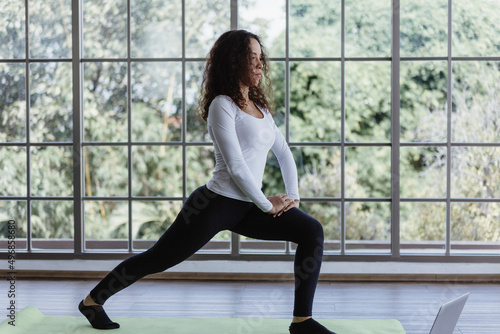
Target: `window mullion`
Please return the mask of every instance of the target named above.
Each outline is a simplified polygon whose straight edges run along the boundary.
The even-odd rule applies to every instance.
[[[183,179],[182,186],[182,190],[183,204],[187,198],[187,188],[186,186],[187,182],[186,149],[187,127],[187,122],[185,100],[185,74],[186,52],[186,13],[186,0],[182,0],[182,5],[181,32],[182,36],[181,37],[182,41],[181,60],[183,65],[182,82],[183,87],[182,88],[182,109],[182,129],[181,134],[182,156],[182,173]]]
[[[391,65],[392,69],[391,78],[392,85],[391,94],[392,123],[391,130],[392,134],[391,139],[392,143],[391,162],[391,184],[392,209],[391,218],[391,241],[392,257],[400,257],[400,0],[393,0],[392,5],[392,58]]]
[[[341,0],[341,5],[341,148],[341,188],[341,202],[340,206],[341,212],[340,218],[341,223],[340,230],[340,251],[341,255],[345,255],[346,226],[345,207],[345,59],[345,0]]]
[[[82,54],[82,35],[81,30],[82,19],[81,0],[72,0],[72,62],[73,82],[72,80],[73,90],[73,174],[74,208],[74,255],[80,255],[83,251],[83,213],[82,190],[82,176],[83,172],[82,167],[82,128],[81,124],[82,118],[82,93],[83,86],[81,72],[82,66],[80,62]]]
[[[445,256],[449,256],[451,251],[451,155],[452,151],[451,142],[451,124],[452,94],[452,18],[452,0],[448,0],[448,27],[447,68],[447,84],[448,88],[447,101],[447,154],[446,161],[447,159],[446,174],[447,178],[446,185],[446,232],[445,236],[446,240],[445,245]]]
[[[234,30],[239,29],[238,22],[238,14],[239,16],[238,7],[238,0],[230,0],[230,30]],[[231,241],[230,245],[231,249],[231,256],[235,257],[239,257],[240,255],[240,235],[234,232],[231,232]]]
[[[128,134],[127,132],[128,143],[127,148],[128,152],[127,156],[128,172],[128,251],[133,252],[133,242],[132,209],[132,195],[133,191],[132,186],[132,146],[131,144],[132,140],[131,105],[132,101],[131,94],[131,82],[132,84],[131,75],[132,75],[131,68],[131,1],[127,0],[127,122],[127,126]]]
[[[26,77],[25,81],[26,85],[25,87],[26,91],[26,145],[27,187],[26,219],[27,223],[26,232],[27,251],[28,253],[32,251],[31,246],[31,173],[31,157],[30,153],[31,149],[30,142],[31,142],[30,133],[30,72],[30,61],[29,38],[29,1],[25,0],[25,65]]]
[[[239,28],[238,25],[238,0],[230,0],[230,30],[235,30]]]
[[[290,142],[290,123],[289,125],[290,117],[290,60],[289,43],[289,39],[290,5],[290,0],[285,0],[285,9],[286,13],[285,22],[285,139],[289,146]],[[291,251],[291,243],[288,241],[286,241],[285,248],[285,253],[290,255]]]

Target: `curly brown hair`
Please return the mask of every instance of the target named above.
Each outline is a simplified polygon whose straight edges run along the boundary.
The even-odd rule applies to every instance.
[[[262,52],[262,80],[260,80],[258,85],[249,87],[249,99],[261,108],[265,108],[270,112],[273,106],[272,91],[270,79],[268,75],[269,71],[269,61],[265,50],[258,36],[245,30],[233,30],[225,33],[220,36],[208,54],[208,58],[205,66],[199,101],[199,116],[206,121],[209,113],[209,106],[216,96],[221,95],[226,95],[230,97],[238,107],[244,109],[245,101],[240,89],[240,82],[245,82],[250,64],[250,45],[251,39],[254,39],[260,44]]]

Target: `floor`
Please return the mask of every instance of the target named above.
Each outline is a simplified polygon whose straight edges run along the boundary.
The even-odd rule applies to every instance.
[[[408,334],[428,334],[441,303],[470,291],[470,297],[465,307],[454,334],[500,334],[500,284],[427,283],[376,283],[320,282],[317,289],[314,307],[314,318],[394,318],[400,321]],[[291,318],[293,299],[293,282],[205,281],[168,281],[142,280],[116,295],[105,304],[109,316],[151,317],[188,317]],[[88,280],[17,280],[15,285],[17,310],[33,304],[46,315],[63,315],[80,316],[75,306],[97,282]],[[3,309],[9,301],[7,297],[8,282],[2,281],[0,287],[0,305]]]

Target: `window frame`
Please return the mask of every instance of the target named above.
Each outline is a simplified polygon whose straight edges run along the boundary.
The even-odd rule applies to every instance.
[[[454,147],[500,147],[500,143],[472,143],[452,142],[451,120],[452,112],[452,66],[454,62],[469,61],[500,61],[500,57],[452,57],[452,0],[448,0],[448,44],[446,57],[400,57],[400,50],[400,33],[400,0],[392,0],[392,32],[390,57],[351,58],[345,56],[345,0],[341,0],[341,56],[336,58],[311,58],[289,57],[289,44],[290,0],[284,0],[286,4],[286,36],[285,57],[271,57],[271,60],[285,63],[285,138],[291,147],[313,146],[318,147],[338,147],[341,153],[341,197],[314,198],[310,197],[301,198],[302,202],[329,202],[340,204],[340,251],[325,251],[324,261],[402,261],[425,262],[499,262],[500,252],[490,254],[474,253],[453,253],[451,249],[451,204],[456,203],[500,203],[500,198],[489,199],[451,198],[451,152]],[[144,59],[131,57],[131,0],[127,0],[127,58],[87,59],[82,57],[82,0],[72,0],[72,59],[34,59],[29,57],[29,1],[25,0],[25,18],[26,54],[24,59],[1,59],[0,63],[25,63],[26,75],[26,96],[30,91],[30,64],[44,62],[71,62],[73,75],[73,142],[30,143],[30,99],[26,98],[26,142],[0,143],[0,147],[24,147],[27,151],[27,196],[1,196],[0,200],[11,200],[26,201],[27,226],[26,251],[19,250],[17,254],[20,259],[116,259],[125,258],[138,251],[133,249],[132,220],[132,201],[173,200],[184,202],[189,195],[186,188],[186,148],[192,146],[199,147],[212,146],[212,143],[187,141],[186,80],[186,64],[190,62],[202,62],[204,58],[186,58],[185,21],[186,0],[182,0],[182,56],[178,58]],[[337,143],[290,142],[290,63],[299,61],[326,61],[341,62],[341,141]],[[173,61],[182,63],[182,140],[178,142],[145,143],[131,141],[131,66],[133,62],[152,62],[156,61]],[[447,61],[447,83],[449,92],[447,96],[447,143],[402,143],[400,139],[400,63],[406,61],[434,61]],[[391,138],[389,143],[354,143],[345,141],[345,63],[358,61],[391,61]],[[83,140],[82,98],[83,92],[83,65],[92,62],[125,62],[127,67],[127,93],[128,142],[87,142]],[[182,147],[182,162],[183,184],[181,197],[135,197],[131,193],[132,173],[132,147],[136,145],[173,145]],[[446,147],[447,152],[446,163],[446,198],[401,198],[399,185],[400,173],[400,149],[406,147],[431,147]],[[400,204],[405,202],[446,203],[446,236],[444,253],[435,255],[423,254],[402,254],[400,235]],[[349,198],[345,196],[345,154],[348,147],[391,147],[391,198]],[[389,254],[365,253],[349,253],[346,249],[345,205],[350,202],[391,202],[391,233]],[[85,197],[82,161],[84,148],[103,145],[127,147],[128,179],[128,195],[120,197]],[[84,201],[89,200],[119,200],[128,202],[128,249],[123,251],[103,250],[84,250]],[[72,200],[74,204],[74,247],[71,251],[45,250],[33,250],[31,231],[31,201],[46,200]],[[44,147],[48,146],[73,147],[73,196],[47,197],[31,195],[30,155],[31,147]],[[206,249],[198,252],[190,259],[215,260],[250,260],[269,261],[294,259],[291,242],[287,242],[283,252],[254,251],[242,250],[240,236],[232,232],[227,251]],[[238,29],[238,0],[230,0],[230,29]],[[279,247],[280,243],[267,243],[273,247]],[[261,242],[265,250],[266,242]],[[260,244],[252,241],[255,246]]]

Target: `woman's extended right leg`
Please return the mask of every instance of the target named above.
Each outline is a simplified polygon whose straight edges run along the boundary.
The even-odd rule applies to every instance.
[[[245,202],[228,198],[217,194],[211,191],[204,185],[195,190],[189,197],[173,223],[152,248],[140,254],[133,256],[122,262],[97,284],[90,292],[91,298],[98,304],[103,305],[109,297],[129,286],[146,275],[163,271],[185,260],[206,244],[213,236],[222,230],[229,229],[240,221],[252,206],[252,202]],[[108,323],[109,318],[100,316],[96,310],[86,309],[89,315],[82,311],[95,328],[118,328]],[[101,314],[105,315],[103,309]],[[97,320],[102,317],[101,321]]]

